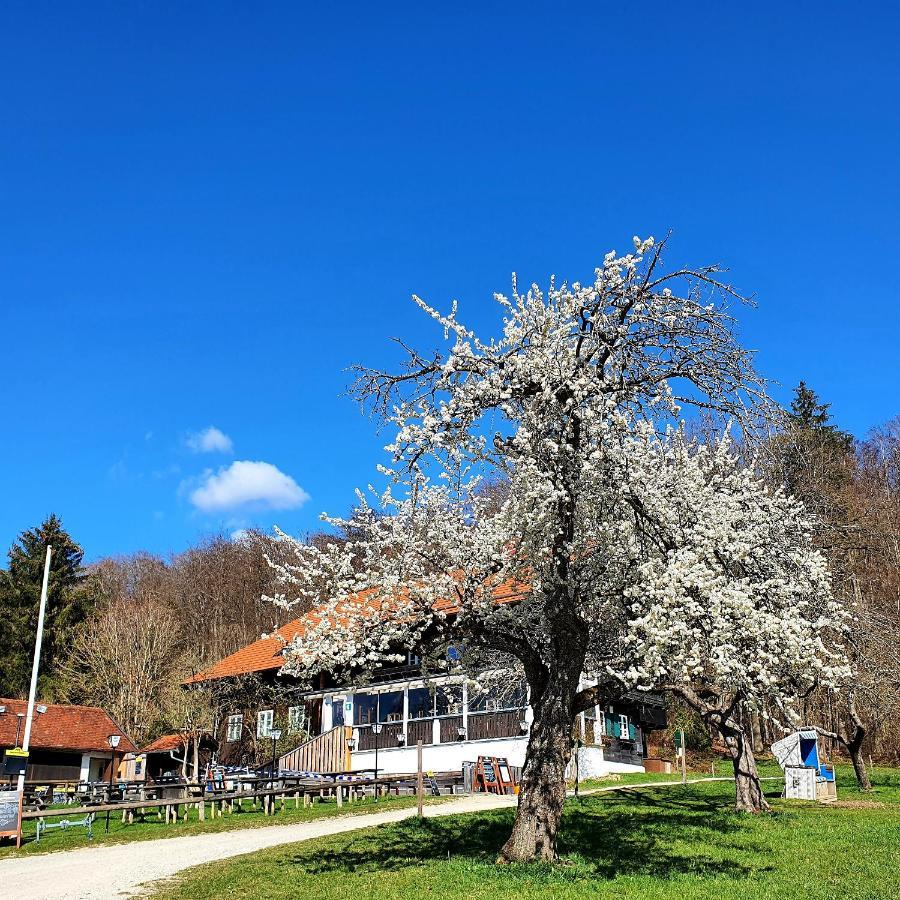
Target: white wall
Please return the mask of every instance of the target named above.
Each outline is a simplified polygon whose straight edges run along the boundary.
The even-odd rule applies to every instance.
[[[423,770],[432,772],[461,771],[463,761],[475,762],[479,756],[506,757],[510,765],[521,767],[524,763],[527,744],[527,736],[513,738],[447,743],[423,747]],[[604,760],[602,747],[582,747],[579,751],[579,779],[597,778],[613,773],[643,772],[645,767]],[[417,746],[401,747],[380,748],[378,752],[378,768],[380,774],[404,774],[417,772]],[[360,751],[356,750],[351,755],[352,770],[375,769],[375,750]],[[574,777],[574,767],[570,767],[570,777]]]
[[[579,780],[602,777],[614,773],[639,773],[645,771],[644,766],[635,765],[618,762],[605,761],[602,748],[593,746],[584,746],[578,750]],[[574,762],[570,762],[568,773],[569,777],[574,778]]]
[[[515,737],[502,739],[456,742],[423,746],[423,770],[435,772],[461,771],[463,761],[475,762],[479,756],[506,757],[511,766],[523,766],[528,737]],[[378,748],[378,774],[404,774],[417,772],[417,746]],[[375,750],[360,751],[351,753],[352,770],[375,769]]]

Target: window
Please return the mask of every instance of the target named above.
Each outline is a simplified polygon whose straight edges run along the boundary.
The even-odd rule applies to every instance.
[[[630,738],[629,727],[629,720],[628,716],[624,714],[620,714],[619,719],[619,735],[622,740],[627,740]]]
[[[435,695],[436,705],[436,714],[439,716],[457,716],[462,714],[462,685],[456,685],[438,688]]]
[[[408,714],[410,720],[430,718],[433,714],[433,699],[430,690],[426,688],[410,688],[408,692]]]
[[[307,720],[306,707],[302,705],[297,706],[288,707],[288,732],[294,734],[307,732]]]
[[[403,691],[383,692],[378,697],[378,722],[402,722],[403,718]]]
[[[242,715],[239,713],[228,716],[227,723],[226,741],[230,742],[236,742],[241,740],[243,719]]]
[[[269,737],[273,726],[274,718],[274,710],[260,710],[257,715],[257,738],[264,738]]]
[[[377,695],[373,694],[355,694],[353,702],[354,712],[354,725],[371,725],[376,721],[377,707]]]
[[[507,683],[502,685],[496,684],[491,685],[485,690],[479,693],[469,693],[469,712],[482,712],[509,709],[521,709],[527,705],[527,690],[523,681],[512,684]]]

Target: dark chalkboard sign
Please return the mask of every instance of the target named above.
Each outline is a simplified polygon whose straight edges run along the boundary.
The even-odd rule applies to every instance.
[[[17,836],[19,831],[19,819],[21,807],[21,795],[18,790],[0,791],[0,836]]]
[[[516,786],[507,759],[491,757],[479,756],[475,772],[475,783],[476,789],[499,794],[512,793]]]

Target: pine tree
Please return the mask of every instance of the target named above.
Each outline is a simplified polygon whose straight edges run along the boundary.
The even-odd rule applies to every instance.
[[[854,441],[853,436],[840,430],[831,421],[830,404],[821,402],[816,394],[802,379],[795,390],[795,396],[791,403],[790,417],[792,428],[813,433],[819,440],[828,444],[835,450],[846,454],[853,451]]]
[[[58,692],[60,675],[59,668],[76,627],[86,618],[94,603],[96,593],[94,580],[86,572],[82,564],[83,551],[63,528],[57,515],[51,515],[38,527],[24,531],[10,549],[8,570],[0,574],[0,614],[4,652],[0,664],[0,696],[25,697],[28,691],[47,544],[53,546],[40,668],[39,693],[43,698],[51,698]]]
[[[822,402],[814,391],[802,380],[795,390],[784,428],[773,444],[780,462],[781,478],[788,491],[806,502],[809,508],[830,521],[840,514],[839,493],[850,473],[850,465],[855,445],[853,436],[841,430],[831,421],[830,404]]]

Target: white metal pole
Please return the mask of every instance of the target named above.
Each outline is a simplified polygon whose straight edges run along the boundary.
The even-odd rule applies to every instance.
[[[48,544],[43,577],[37,629],[25,728],[22,746],[23,750],[27,751],[29,747],[33,718],[44,623],[52,549]],[[18,778],[18,789],[23,791],[25,779],[24,771]]]

